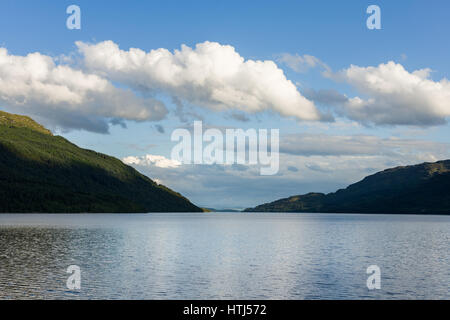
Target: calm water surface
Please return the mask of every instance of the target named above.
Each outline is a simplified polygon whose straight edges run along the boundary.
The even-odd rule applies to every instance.
[[[371,215],[216,213],[163,213],[139,215],[88,214],[78,215],[0,215],[0,299],[275,299],[450,299],[450,216],[407,216]],[[71,291],[66,288],[68,265],[78,265],[81,269],[81,291]],[[378,265],[381,269],[381,290],[368,290],[366,268],[371,265]]]

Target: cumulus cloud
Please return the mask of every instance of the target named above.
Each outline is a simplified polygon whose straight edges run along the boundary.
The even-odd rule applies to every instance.
[[[155,155],[147,154],[147,155],[139,157],[131,156],[126,157],[121,160],[126,164],[130,165],[147,166],[152,166],[160,168],[175,168],[181,166],[181,162],[180,162],[176,160],[169,159],[163,156],[159,155]]]
[[[296,54],[294,55],[287,53],[283,53],[278,56],[277,61],[287,66],[296,72],[303,73],[307,71],[312,68],[320,67],[326,71],[330,71],[330,69],[327,64],[326,64],[316,57],[307,54],[303,55]]]
[[[137,48],[132,48],[127,51],[121,50],[117,44],[111,41],[106,41],[95,44],[89,44],[82,42],[75,42],[84,59],[85,66],[91,71],[115,81],[126,84],[135,89],[150,92],[163,92],[180,100],[218,111],[234,109],[252,113],[268,110],[274,111],[283,116],[296,118],[302,120],[323,120],[322,116],[311,101],[302,96],[293,83],[286,78],[282,70],[272,61],[264,61],[246,60],[235,51],[234,47],[213,42],[205,42],[197,44],[194,49],[183,44],[180,50],[171,51],[162,48],[146,52]]]
[[[99,132],[107,132],[109,122],[120,123],[120,119],[140,121],[149,120],[158,120],[164,117],[167,111],[164,105],[160,102],[151,98],[142,98],[135,95],[132,91],[115,87],[110,81],[98,75],[87,73],[70,67],[66,65],[56,65],[54,58],[38,53],[32,53],[25,56],[10,55],[5,48],[0,48],[0,104],[10,110],[39,116],[45,119],[47,123],[67,129],[76,128]]]
[[[430,77],[430,69],[421,69],[410,73],[400,64],[392,61],[375,67],[361,67],[352,65],[331,77],[335,79],[344,81],[352,85],[357,91],[368,98],[353,97],[341,104],[341,111],[346,117],[365,123],[396,125],[411,125],[426,126],[437,125],[446,123],[446,119],[450,114],[450,82],[445,78],[435,82]]]
[[[248,114],[267,110],[278,113],[282,116],[306,120],[331,121],[332,116],[317,109],[315,104],[335,107],[337,114],[363,124],[432,126],[446,123],[450,113],[450,82],[445,78],[435,82],[430,78],[430,69],[422,69],[411,72],[407,71],[401,64],[390,62],[376,66],[362,67],[353,65],[335,74],[325,63],[313,56],[282,54],[277,60],[299,72],[316,67],[322,68],[326,77],[351,84],[358,92],[357,96],[349,97],[334,90],[305,89],[302,95],[273,61],[245,60],[232,46],[211,42],[198,43],[194,48],[182,45],[180,50],[171,51],[162,48],[146,52],[136,47],[123,51],[112,40],[95,44],[76,42],[81,58],[82,70],[76,67],[73,59],[54,58],[40,53],[31,53],[25,56],[12,55],[4,48],[0,48],[0,106],[8,111],[28,114],[36,117],[47,125],[64,130],[79,129],[107,133],[110,125],[126,126],[126,120],[139,121],[150,121],[163,119],[168,112],[164,104],[153,97],[160,93],[172,99],[176,107],[175,113],[183,121],[202,118],[202,116],[186,108],[193,105],[217,111],[228,111],[228,117],[241,121],[249,121]],[[156,126],[157,131],[162,132],[162,127]]]

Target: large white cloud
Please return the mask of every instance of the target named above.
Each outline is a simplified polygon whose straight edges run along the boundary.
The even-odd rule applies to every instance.
[[[75,43],[84,57],[84,63],[88,69],[111,79],[128,85],[136,89],[152,91],[162,91],[179,99],[214,110],[236,109],[251,113],[266,110],[272,110],[284,116],[291,116],[303,120],[321,120],[322,116],[311,101],[302,96],[293,83],[286,78],[282,70],[272,61],[262,61],[246,60],[238,54],[232,46],[211,42],[198,43],[194,48],[183,45],[172,53],[168,50],[162,48],[146,52],[137,48],[132,48],[127,51],[121,50],[117,44],[111,41],[106,41],[96,44],[89,44],[81,42]]]
[[[46,119],[48,123],[65,128],[81,128],[93,131],[104,132],[108,130],[107,119],[123,119],[139,121],[148,120],[158,120],[164,117],[167,112],[165,106],[160,102],[150,98],[142,98],[135,95],[132,91],[115,87],[110,81],[98,75],[87,73],[73,68],[67,65],[56,65],[54,58],[38,53],[32,53],[25,56],[10,55],[5,48],[0,48],[0,106],[5,107],[10,111],[15,111],[40,116]]]
[[[450,114],[450,82],[445,78],[435,82],[430,77],[430,69],[421,69],[410,73],[400,64],[391,61],[376,67],[361,67],[352,65],[333,76],[339,79],[344,80],[353,86],[367,98],[356,97],[350,98],[341,106],[345,115],[352,119],[367,123],[401,125],[433,125],[446,123],[446,119]]]

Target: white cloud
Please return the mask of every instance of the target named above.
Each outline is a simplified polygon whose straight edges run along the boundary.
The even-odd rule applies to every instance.
[[[123,162],[126,164],[131,165],[131,164],[141,166],[152,166],[162,168],[176,168],[180,166],[181,166],[181,162],[174,160],[163,157],[165,156],[148,154],[140,157],[130,156],[123,158]]]
[[[278,60],[299,71],[314,67],[322,67],[324,75],[333,79],[347,82],[357,90],[358,96],[350,97],[333,90],[320,90],[306,89],[303,96],[273,61],[244,60],[232,46],[211,42],[199,43],[193,48],[183,45],[180,50],[155,49],[148,52],[135,48],[123,51],[112,40],[94,44],[76,43],[82,55],[83,70],[73,67],[74,59],[53,58],[39,53],[32,53],[25,56],[12,55],[4,48],[0,48],[0,106],[8,111],[32,115],[53,128],[72,129],[84,129],[97,132],[107,132],[110,123],[125,126],[124,120],[143,121],[161,120],[168,112],[162,102],[150,97],[156,93],[162,93],[172,97],[176,101],[178,113],[182,113],[182,103],[186,102],[216,111],[229,111],[239,119],[246,120],[245,114],[269,110],[287,117],[294,117],[300,120],[329,120],[332,116],[319,112],[314,103],[335,107],[338,114],[363,124],[428,126],[446,123],[450,113],[450,81],[444,78],[437,82],[430,78],[430,68],[408,72],[401,64],[390,62],[374,67],[351,66],[337,73],[332,73],[328,66],[314,56],[282,54]]]
[[[362,94],[368,98],[354,97],[349,99],[341,105],[343,114],[352,119],[366,123],[400,125],[415,125],[424,126],[442,124],[446,123],[446,119],[450,114],[450,82],[445,78],[435,82],[430,77],[430,69],[421,69],[410,73],[400,64],[391,61],[376,67],[361,67],[352,65],[331,77],[340,80],[344,80],[353,86]]]
[[[167,111],[164,105],[160,102],[150,98],[142,98],[135,95],[131,90],[121,89],[114,86],[106,79],[98,75],[86,73],[66,65],[56,65],[54,58],[38,53],[32,53],[25,56],[10,55],[5,48],[0,48],[0,103],[10,111],[22,112],[43,117],[47,123],[65,128],[81,128],[93,131],[104,132],[108,130],[107,119],[123,119],[139,121],[150,120],[158,120],[164,117]]]
[[[326,71],[330,71],[330,68],[326,64],[316,57],[307,54],[303,55],[296,54],[294,55],[287,53],[282,53],[277,59],[277,61],[284,64],[296,72],[303,73],[307,71],[311,68],[320,67]]]
[[[75,42],[84,57],[84,62],[87,68],[114,81],[121,82],[139,90],[154,92],[162,92],[188,102],[217,111],[234,109],[252,113],[267,110],[272,110],[283,116],[291,116],[301,120],[321,120],[322,116],[311,101],[302,96],[293,83],[286,78],[282,70],[272,61],[264,61],[246,60],[238,54],[232,46],[211,42],[198,43],[194,48],[183,45],[172,53],[168,50],[162,48],[146,52],[137,48],[132,48],[127,51],[121,50],[117,44],[111,41],[107,41],[96,44],[89,44],[81,42]]]

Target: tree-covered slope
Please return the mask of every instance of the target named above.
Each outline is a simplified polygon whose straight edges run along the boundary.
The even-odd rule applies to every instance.
[[[82,149],[60,136],[53,136],[50,131],[27,117],[14,115],[0,111],[0,212],[47,212],[51,213],[106,212],[174,212],[193,211],[198,212],[202,210],[179,194],[161,185],[157,184],[131,167],[126,165],[116,158],[89,150]]]
[[[247,209],[244,211],[263,212],[324,212],[347,213],[404,213],[417,214],[421,213],[434,214],[450,214],[450,159],[433,163],[425,163],[411,166],[397,167],[379,172],[334,193],[327,194],[317,193],[295,196]]]

